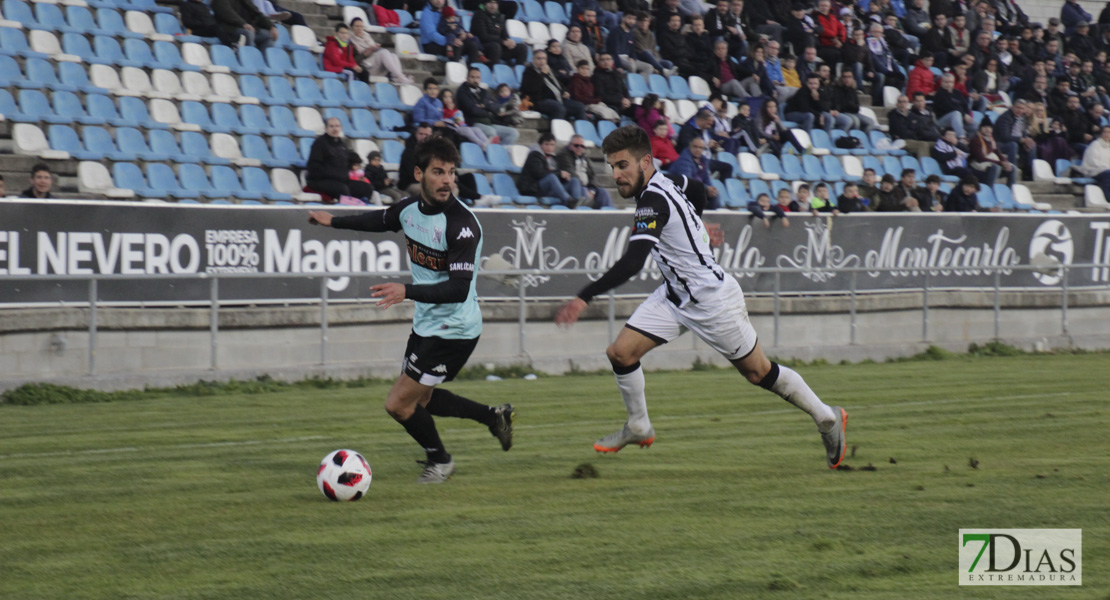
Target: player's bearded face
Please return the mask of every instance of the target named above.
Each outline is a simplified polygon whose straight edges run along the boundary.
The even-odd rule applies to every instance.
[[[609,162],[613,169],[613,175],[619,194],[624,198],[630,198],[635,196],[644,188],[646,181],[645,173],[640,164],[641,160],[633,159],[630,153],[626,150],[614,154],[609,157]]]
[[[416,170],[419,176],[423,199],[432,204],[445,204],[451,196],[452,188],[455,178],[455,166],[433,158],[426,169],[422,171]]]

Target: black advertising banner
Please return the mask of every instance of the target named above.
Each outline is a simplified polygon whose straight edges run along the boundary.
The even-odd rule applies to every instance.
[[[88,202],[0,201],[0,304],[43,304],[88,301],[88,283],[69,280],[15,280],[11,276],[126,274],[138,278],[98,282],[99,302],[193,304],[210,300],[210,282],[198,279],[143,279],[144,274],[259,273],[303,274],[406,271],[409,264],[403,234],[367,234],[308,225],[306,209]],[[930,287],[993,288],[997,271],[1004,287],[1044,288],[1061,285],[1059,269],[1021,270],[1012,266],[1095,263],[1098,267],[1069,269],[1067,286],[1103,286],[1110,282],[1110,216],[1071,215],[917,214],[791,217],[789,229],[774,221],[771,228],[741,212],[708,213],[703,220],[724,235],[716,250],[718,261],[737,277],[746,291],[773,292],[775,275],[757,269],[795,269],[779,276],[782,292],[825,292],[849,290],[849,275],[835,269],[858,268],[856,290],[920,288],[928,274]],[[607,269],[622,255],[633,224],[631,211],[557,211],[481,210],[476,212],[483,228],[483,267],[494,254],[499,268],[537,269],[545,274],[479,279],[482,297],[518,296],[517,281],[526,282],[529,296],[571,296],[587,282],[586,276],[558,271]],[[295,276],[276,278],[220,278],[220,301],[296,301],[320,297],[320,280]],[[366,298],[370,281],[337,276],[326,279],[330,299]],[[661,282],[649,268],[618,290],[622,293],[648,293]],[[328,208],[335,214],[349,209]]]

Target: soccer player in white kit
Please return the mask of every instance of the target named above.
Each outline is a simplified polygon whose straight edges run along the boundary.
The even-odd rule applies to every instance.
[[[635,311],[607,351],[629,417],[622,429],[593,443],[596,451],[617,452],[629,443],[649,447],[656,438],[646,407],[644,374],[639,360],[649,351],[678,337],[687,328],[728,359],[749,382],[771,391],[809,414],[815,421],[827,451],[827,465],[834,470],[844,458],[847,414],[843,408],[824,404],[795,370],[767,360],[748,318],[744,297],[738,282],[715,262],[700,214],[705,204],[704,186],[683,176],[665,175],[654,168],[649,138],[639,126],[627,125],[608,134],[602,146],[622,198],[636,198],[635,227],[626,253],[599,279],[589,285],[557,312],[556,323],[567,327],[575,322],[592,298],[622,284],[640,271],[650,253],[665,280]]]

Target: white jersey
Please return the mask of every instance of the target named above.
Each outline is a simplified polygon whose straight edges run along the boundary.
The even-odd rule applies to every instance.
[[[656,241],[651,253],[666,282],[668,299],[676,306],[681,307],[717,293],[726,278],[724,271],[715,261],[704,226],[694,207],[683,192],[687,181],[685,177],[675,177],[679,184],[657,170],[638,197],[635,218],[635,229],[630,239]]]

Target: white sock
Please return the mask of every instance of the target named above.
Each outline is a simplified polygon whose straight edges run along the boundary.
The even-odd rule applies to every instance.
[[[651,424],[647,412],[645,392],[645,380],[641,364],[637,363],[631,370],[625,373],[621,373],[614,369],[614,374],[628,414],[628,426],[634,433],[644,434],[651,430]]]
[[[836,416],[832,408],[822,402],[806,383],[800,374],[786,366],[778,365],[778,377],[770,390],[797,407],[811,415],[819,427],[826,426],[835,421]]]

